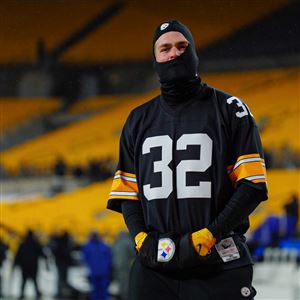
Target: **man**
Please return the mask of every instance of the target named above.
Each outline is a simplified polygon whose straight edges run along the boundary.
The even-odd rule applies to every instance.
[[[54,256],[57,270],[57,291],[56,298],[63,298],[67,294],[70,289],[70,286],[67,281],[69,269],[73,265],[73,260],[71,252],[74,250],[75,246],[72,237],[68,231],[64,231],[58,234],[53,234],[50,241],[50,248]]]
[[[37,279],[38,267],[38,262],[40,257],[45,259],[47,258],[44,252],[43,253],[43,248],[39,241],[32,230],[28,230],[22,242],[21,242],[16,254],[14,264],[16,266],[20,266],[22,274],[22,278],[21,291],[19,299],[24,299],[24,293],[25,285],[28,279],[32,280],[34,284],[36,295],[36,299],[40,299],[41,295],[38,285]]]
[[[161,84],[161,95],[133,110],[129,116],[123,129],[120,141],[120,152],[118,168],[115,175],[107,207],[123,214],[127,226],[136,243],[137,257],[132,267],[130,278],[129,299],[183,299],[187,300],[252,299],[256,293],[252,285],[252,261],[243,236],[249,226],[248,216],[267,195],[265,166],[259,134],[253,117],[247,106],[240,99],[202,83],[198,74],[198,59],[193,38],[187,27],[175,20],[161,23],[155,31],[153,41],[154,65]]]
[[[128,274],[129,274],[132,263],[135,257],[135,254],[133,246],[132,240],[128,232],[121,231],[115,240],[112,248],[113,252],[113,276],[114,280],[118,283],[119,289],[119,300],[131,300],[127,298],[128,296],[129,278]]]
[[[92,232],[89,240],[82,248],[83,258],[89,270],[89,278],[91,286],[91,291],[90,296],[91,300],[106,300],[109,298],[108,291],[111,276],[112,260],[112,255],[110,247],[104,243],[97,232]]]

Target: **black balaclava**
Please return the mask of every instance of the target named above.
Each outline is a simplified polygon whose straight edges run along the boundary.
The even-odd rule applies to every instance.
[[[154,67],[159,77],[161,85],[161,92],[163,97],[168,103],[177,102],[184,102],[194,96],[201,87],[201,81],[198,75],[198,70],[199,60],[197,55],[193,38],[191,33],[188,28],[177,20],[169,20],[171,21],[164,22],[157,27],[154,33],[153,40],[153,55],[154,53],[154,47],[157,40],[161,35],[167,32],[174,31],[182,33],[189,43],[189,44],[184,53],[175,59],[160,63],[157,62],[154,54]]]

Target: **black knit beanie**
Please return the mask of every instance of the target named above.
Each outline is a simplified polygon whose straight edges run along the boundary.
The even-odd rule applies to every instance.
[[[177,20],[169,20],[171,21],[167,21],[159,25],[156,29],[153,36],[153,52],[155,43],[160,36],[166,32],[175,31],[182,33],[189,42],[192,47],[195,48],[194,40],[190,31],[187,27]]]

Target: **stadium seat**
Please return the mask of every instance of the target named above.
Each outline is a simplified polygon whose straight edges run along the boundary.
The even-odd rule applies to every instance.
[[[5,98],[0,98],[1,115],[1,129],[2,133],[7,130],[15,127],[23,122],[27,121],[35,117],[39,117],[46,114],[53,112],[59,108],[59,99],[55,98],[17,98],[7,97]]]

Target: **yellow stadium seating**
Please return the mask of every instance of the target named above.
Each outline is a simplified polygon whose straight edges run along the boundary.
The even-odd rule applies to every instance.
[[[145,95],[141,95],[135,98],[130,97],[130,102],[120,96],[123,101],[110,110],[94,116],[87,120],[76,123],[54,131],[41,137],[1,153],[1,160],[4,166],[9,170],[15,172],[21,162],[26,161],[35,166],[43,168],[48,167],[54,163],[58,156],[63,156],[68,164],[86,164],[90,159],[111,157],[116,159],[118,152],[118,141],[121,128],[130,110],[154,96],[157,92],[152,92]]]
[[[262,203],[250,217],[251,231],[255,230],[265,219],[268,215],[275,215],[280,216],[284,214],[284,205],[289,201],[291,196],[294,194],[298,195],[298,199],[300,196],[300,169],[296,169],[286,170],[278,169],[276,170],[269,170],[267,173],[268,184],[269,194],[269,200]],[[300,220],[298,223],[298,227],[300,230]]]
[[[34,117],[40,116],[55,111],[59,106],[59,99],[55,98],[26,98],[22,99],[18,98],[10,98],[0,98],[1,120],[1,132],[14,127],[21,123],[30,119]]]
[[[65,61],[81,62],[116,61],[144,59],[151,58],[151,47],[152,35],[155,28],[162,21],[176,18],[180,20],[191,28],[197,45],[201,47],[207,45],[256,20],[286,4],[289,0],[281,0],[265,1],[253,0],[250,5],[248,1],[223,1],[213,0],[191,1],[173,0],[171,6],[169,1],[151,0],[153,1],[125,1],[125,7],[104,25],[85,38],[64,54],[62,58]],[[46,49],[51,50],[72,33],[77,30],[99,12],[115,1],[112,0],[94,1],[67,0],[63,1],[18,1],[2,0],[0,14],[2,25],[0,29],[0,43],[5,46],[0,53],[0,63],[15,62],[36,61],[36,42],[42,38],[45,42]]]
[[[29,228],[48,234],[54,231],[64,230],[68,230],[76,236],[78,240],[84,240],[88,233],[93,229],[97,230],[106,237],[107,241],[112,241],[120,231],[126,229],[122,215],[110,211],[106,209],[107,200],[111,185],[112,179],[105,182],[99,183],[70,192],[60,194],[52,198],[40,198],[35,200],[25,201],[7,204],[3,203],[0,204],[1,214],[1,222],[7,226],[12,228],[22,235]],[[296,170],[272,170],[268,172],[269,200],[261,204],[251,217],[251,230],[255,229],[264,219],[267,215],[271,214],[280,215],[283,211],[283,205],[288,201],[291,194],[296,192],[300,197],[300,169]]]
[[[121,99],[124,98],[134,98],[134,96],[121,96],[118,95],[114,96],[95,96],[87,98],[77,102],[73,105],[70,107],[69,112],[73,114],[77,113],[86,112],[96,112],[100,110],[106,109],[123,100]]]
[[[112,158],[116,160],[118,156],[118,142],[120,131],[131,109],[156,95],[158,90],[150,93],[134,97],[120,97],[120,102],[109,109],[88,119],[62,128],[9,150],[2,153],[1,157],[3,165],[14,173],[23,161],[30,159],[30,163],[39,168],[49,168],[54,162],[58,156],[63,156],[67,163],[73,165],[77,164],[84,165],[91,159],[98,158]],[[208,74],[203,76],[205,82],[241,97],[251,109],[257,121],[264,117],[268,117],[268,124],[262,133],[262,140],[265,147],[279,148],[287,144],[295,150],[300,150],[299,101],[299,67],[290,69],[268,70],[244,72],[232,72],[224,74]]]

